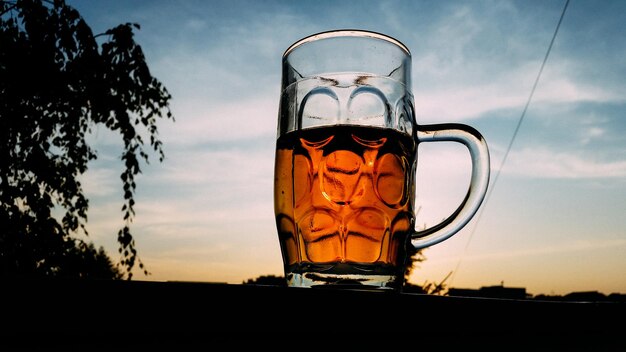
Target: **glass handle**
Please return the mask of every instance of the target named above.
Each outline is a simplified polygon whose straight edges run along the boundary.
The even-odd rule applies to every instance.
[[[467,194],[458,208],[447,218],[440,223],[420,231],[415,230],[411,237],[411,243],[417,249],[428,247],[448,239],[464,227],[476,213],[486,195],[490,174],[490,162],[489,151],[485,139],[476,129],[466,125],[449,123],[417,126],[417,143],[428,142],[449,141],[461,143],[468,148],[472,162],[472,170],[470,184]]]

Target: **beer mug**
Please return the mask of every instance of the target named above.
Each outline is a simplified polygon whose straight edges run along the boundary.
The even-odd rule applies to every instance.
[[[296,42],[286,49],[282,58],[282,78],[275,161],[274,198],[275,217],[287,284],[292,287],[339,287],[402,290],[405,268],[412,253],[450,238],[468,223],[477,211],[484,198],[489,181],[490,169],[488,148],[481,134],[470,126],[454,123],[419,125],[415,118],[414,100],[411,90],[411,53],[403,43],[387,35],[363,30],[336,30],[311,35]],[[416,230],[415,188],[418,156],[418,143],[453,141],[465,145],[470,152],[472,167],[470,186],[463,201],[453,213],[440,223],[423,230]]]

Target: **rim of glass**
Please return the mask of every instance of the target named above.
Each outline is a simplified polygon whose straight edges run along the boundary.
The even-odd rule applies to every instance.
[[[383,40],[391,43],[402,49],[408,56],[412,56],[407,46],[400,41],[388,35],[377,32],[367,30],[347,29],[342,29],[340,30],[332,30],[316,33],[303,38],[294,43],[285,50],[283,57],[284,58],[295,49],[300,46],[307,43],[329,38],[338,37],[368,37]]]

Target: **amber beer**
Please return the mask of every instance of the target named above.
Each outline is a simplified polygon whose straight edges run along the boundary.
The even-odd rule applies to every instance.
[[[336,284],[366,284],[376,286],[378,280],[383,285],[401,285],[394,279],[402,277],[406,260],[405,246],[414,222],[414,184],[416,144],[411,136],[393,129],[350,125],[337,125],[294,131],[281,136],[277,141],[275,172],[275,214],[287,280],[305,281],[309,279]]]

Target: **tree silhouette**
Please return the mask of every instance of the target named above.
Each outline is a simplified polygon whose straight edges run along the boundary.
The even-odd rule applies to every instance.
[[[413,270],[419,267],[419,264],[427,259],[423,253],[423,249],[419,250],[415,250],[413,246],[407,244],[407,262],[405,266],[404,277],[404,283],[408,283]]]
[[[163,160],[162,142],[158,139],[157,118],[173,118],[169,109],[170,94],[162,84],[151,75],[140,46],[134,41],[133,32],[139,25],[127,22],[96,36],[77,11],[60,0],[0,0],[0,275],[49,275],[90,276],[83,272],[68,267],[79,263],[106,263],[104,251],[75,238],[79,234],[89,235],[86,229],[88,202],[78,177],[87,171],[88,162],[97,158],[96,151],[89,145],[87,137],[95,126],[102,126],[119,134],[123,143],[121,154],[124,166],[121,175],[123,191],[122,215],[124,224],[117,234],[119,246],[121,272],[114,270],[108,274],[131,278],[136,262],[145,275],[149,274],[139,258],[130,228],[134,215],[135,176],[140,172],[140,161],[149,162],[143,138],[149,138],[149,147]]]
[[[407,262],[405,266],[403,288],[404,291],[409,292],[422,293],[438,295],[443,295],[447,293],[447,286],[444,282],[452,275],[452,271],[439,283],[425,281],[423,285],[417,285],[409,282],[410,277],[414,269],[419,268],[419,264],[425,261],[427,258],[424,254],[425,247],[418,250],[413,246],[408,243],[406,248],[407,252]],[[422,208],[419,207],[416,212],[417,215]],[[426,228],[426,224],[424,224],[422,228]]]

